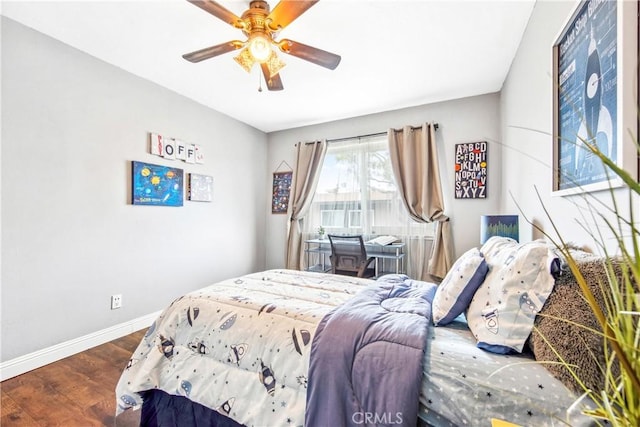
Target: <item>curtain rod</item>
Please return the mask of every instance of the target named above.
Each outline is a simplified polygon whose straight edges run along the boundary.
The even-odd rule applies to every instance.
[[[333,139],[327,139],[328,144],[329,143],[338,142],[354,139],[371,137],[387,135],[388,132],[384,131],[386,132],[380,132],[350,137],[346,137]],[[439,123],[433,123],[434,129],[437,131],[439,127]],[[422,126],[411,126],[411,129],[418,129],[422,128]]]

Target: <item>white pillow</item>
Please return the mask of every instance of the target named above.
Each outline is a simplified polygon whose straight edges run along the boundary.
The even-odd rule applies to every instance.
[[[480,250],[483,253],[489,264],[492,264],[492,258],[499,256],[501,249],[511,249],[519,243],[512,238],[497,236],[493,236],[486,241],[482,246]]]
[[[488,271],[488,266],[482,254],[476,247],[469,250],[456,261],[436,290],[436,294],[433,301],[432,308],[433,321],[436,326],[442,326],[451,322],[467,308],[474,294],[485,278]]]
[[[505,354],[513,351],[521,352],[524,344],[531,332],[536,315],[541,309],[552,290],[555,283],[555,277],[560,269],[559,259],[549,245],[541,240],[520,244],[511,239],[499,238],[490,238],[482,248],[489,267],[489,272],[481,286],[477,290],[470,304],[466,314],[469,327],[478,341],[477,346],[491,352]]]

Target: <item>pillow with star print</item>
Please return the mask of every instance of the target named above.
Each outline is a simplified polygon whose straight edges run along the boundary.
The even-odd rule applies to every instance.
[[[436,326],[443,326],[451,322],[467,308],[476,291],[482,283],[488,271],[488,266],[483,255],[478,248],[473,248],[464,253],[453,265],[437,289],[432,305],[432,311],[433,321]]]
[[[489,239],[481,248],[489,268],[489,273],[474,295],[466,312],[466,317],[469,328],[476,338],[478,347],[497,354],[521,353],[525,343],[531,332],[536,315],[540,311],[554,286],[555,278],[560,270],[560,261],[551,244],[543,240],[537,240],[524,243],[519,243],[512,239],[495,236]]]

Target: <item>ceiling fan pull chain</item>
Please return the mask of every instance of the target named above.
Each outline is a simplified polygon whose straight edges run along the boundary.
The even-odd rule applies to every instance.
[[[258,74],[259,84],[258,92],[262,92],[262,87],[261,82],[262,84],[262,78],[260,74],[261,73],[256,73]]]

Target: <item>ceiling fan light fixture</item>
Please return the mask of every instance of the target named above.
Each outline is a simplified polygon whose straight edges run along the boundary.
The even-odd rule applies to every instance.
[[[266,62],[270,57],[272,53],[271,44],[270,40],[264,35],[259,34],[251,37],[248,48],[255,61],[262,63]]]
[[[270,91],[278,91],[284,89],[279,73],[285,64],[278,56],[278,50],[284,53],[332,70],[336,68],[341,60],[341,56],[288,39],[277,41],[278,33],[285,28],[319,1],[317,0],[282,0],[271,10],[266,0],[249,0],[249,9],[245,10],[240,17],[215,0],[187,0],[192,4],[239,30],[248,38],[244,41],[234,40],[199,50],[183,55],[185,60],[195,63],[233,51],[238,50],[239,54],[233,58],[246,72],[251,73],[254,63],[259,63],[262,74],[267,82],[267,86]],[[278,46],[277,51],[272,45]]]
[[[250,73],[252,68],[256,61],[251,54],[248,48],[244,48],[238,55],[233,58],[246,72]]]
[[[281,69],[287,64],[279,58],[276,53],[272,51],[270,57],[265,63],[269,71],[270,78],[271,78],[278,74]]]

